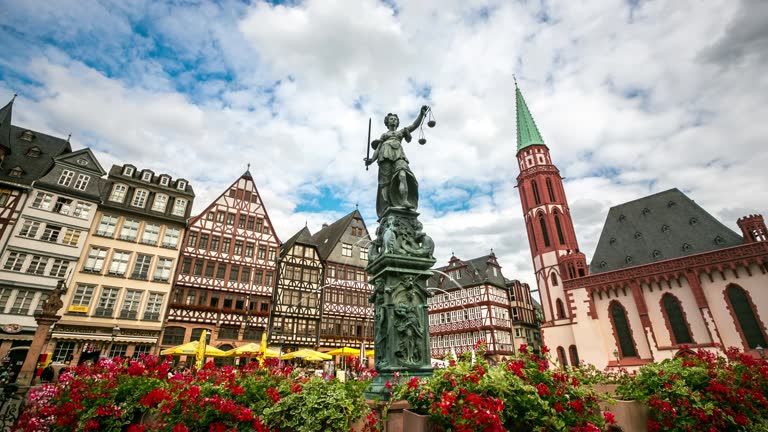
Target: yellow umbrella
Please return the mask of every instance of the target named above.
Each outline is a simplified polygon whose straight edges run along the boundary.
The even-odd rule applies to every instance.
[[[198,349],[196,353],[196,369],[201,369],[205,358],[205,352],[207,344],[206,343],[206,338],[207,330],[202,330],[201,337],[198,345]]]
[[[365,353],[366,357],[370,357],[375,355],[375,350],[373,349],[365,351]]]
[[[288,353],[282,356],[282,359],[286,360],[296,358],[305,358],[310,357],[317,358],[321,360],[331,360],[332,356],[327,354],[312,350],[308,349],[302,349],[294,352]]]
[[[259,361],[259,367],[263,367],[266,356],[267,346],[267,333],[265,330],[262,334],[261,343],[259,352],[261,355]],[[278,351],[278,357],[280,353]]]
[[[327,360],[323,358],[318,356],[306,356],[308,357],[304,357],[303,360],[310,361],[320,361]]]
[[[344,347],[338,349],[327,352],[325,354],[329,355],[346,356],[358,354],[359,356],[359,350],[357,349],[352,348],[348,347]]]
[[[174,356],[187,355],[196,355],[199,348],[199,341],[193,341],[185,344],[163,350],[159,353],[162,355],[170,355]],[[225,356],[225,352],[207,344],[205,348],[205,357],[221,357]]]
[[[275,350],[271,349],[266,349],[263,353],[261,348],[263,344],[250,343],[240,347],[234,348],[230,350],[225,352],[227,356],[239,357],[244,356],[255,354],[261,354],[268,358],[275,358],[279,356],[279,352]]]

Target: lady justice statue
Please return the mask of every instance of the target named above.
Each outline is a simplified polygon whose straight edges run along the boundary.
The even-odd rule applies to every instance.
[[[375,151],[372,157],[364,159],[366,166],[378,161],[379,170],[378,174],[377,215],[380,219],[389,207],[398,207],[413,210],[418,209],[418,183],[409,166],[409,162],[402,147],[402,141],[411,142],[412,138],[411,133],[420,126],[430,108],[426,105],[421,107],[420,112],[413,124],[398,130],[399,120],[398,115],[390,113],[385,116],[384,123],[388,130],[382,134],[380,139],[371,141],[371,146]]]

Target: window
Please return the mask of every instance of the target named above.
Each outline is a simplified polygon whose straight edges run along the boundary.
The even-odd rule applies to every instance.
[[[127,186],[122,184],[114,184],[109,200],[114,202],[118,202],[122,203],[124,200],[127,193]]]
[[[206,250],[208,249],[208,245],[209,235],[207,234],[201,234],[200,237],[200,241],[198,247],[198,249]]]
[[[36,221],[26,220],[25,221],[19,233],[19,236],[24,237],[30,238],[34,238],[37,234],[38,230],[40,226],[40,222]]]
[[[202,290],[198,296],[198,299],[197,304],[199,305],[203,305],[203,306],[207,304],[207,292],[203,290],[203,292]]]
[[[246,220],[246,215],[240,214],[238,220],[238,227],[239,229],[243,229],[245,228]]]
[[[151,210],[158,212],[165,212],[169,197],[164,194],[157,194],[155,196]]]
[[[82,285],[78,284],[75,291],[73,298],[68,311],[71,312],[83,313],[87,313],[92,299],[95,288],[95,286],[91,285]]]
[[[259,248],[258,249],[257,258],[260,259],[265,259],[266,253],[266,247],[261,245],[257,247]]]
[[[257,218],[256,222],[256,226],[255,231],[260,232],[262,231],[263,223],[263,219],[259,218]]]
[[[560,222],[560,220],[557,214],[555,214],[554,217],[555,224],[557,237],[558,237],[558,240],[561,245],[565,245],[565,242]]]
[[[172,212],[173,216],[179,216],[183,217],[185,214],[187,204],[187,200],[185,199],[180,198],[176,198],[174,202],[174,206]]]
[[[177,189],[180,190],[185,190],[186,188],[186,182],[184,181],[178,181],[177,184]]]
[[[75,347],[75,341],[57,341],[55,347],[52,357],[52,362],[62,363],[69,361],[73,358],[73,355]]]
[[[41,235],[41,240],[51,242],[57,242],[62,229],[62,227],[60,226],[48,224],[45,229],[42,236]]]
[[[66,232],[62,241],[62,244],[70,246],[77,246],[79,239],[80,235],[80,231],[67,228]]]
[[[152,346],[153,345],[136,345],[134,349],[134,351],[132,357],[133,360],[138,360],[142,358],[142,356],[147,356],[151,354]]]
[[[193,274],[198,276],[202,274],[202,268],[203,262],[201,259],[197,259],[194,264],[193,269]]]
[[[532,189],[534,197],[535,204],[537,205],[541,204],[541,201],[537,184],[535,181],[532,181]]]
[[[219,210],[216,214],[216,222],[219,223],[223,223],[224,221],[224,212],[220,211]]]
[[[60,259],[54,259],[54,261],[50,271],[49,272],[49,276],[56,277],[60,278],[66,276],[67,268],[68,270],[69,261],[64,260]]]
[[[28,314],[30,306],[36,292],[25,290],[19,290],[16,295],[16,297],[9,313],[14,314]]]
[[[118,276],[123,276],[126,272],[128,263],[130,259],[131,253],[124,251],[115,251],[113,254],[111,263],[108,274]]]
[[[101,272],[103,267],[107,252],[107,249],[101,248],[91,248],[88,255],[84,266],[82,271],[91,272]]]
[[[727,299],[731,310],[737,321],[737,329],[739,330],[749,349],[753,349],[759,346],[766,347],[766,336],[762,329],[755,310],[745,292],[741,287],[731,284],[726,290]]]
[[[166,176],[161,176],[160,181],[160,185],[164,186],[168,186],[170,181],[170,178]]]
[[[75,180],[74,188],[78,190],[84,191],[87,187],[88,183],[90,179],[90,176],[82,174],[79,174],[76,181]]]
[[[225,294],[224,298],[223,307],[225,309],[231,309],[233,304],[233,296],[230,294]]]
[[[550,243],[546,224],[543,215],[540,215],[539,218],[542,235],[545,247],[549,247]]]
[[[254,272],[254,281],[253,283],[257,285],[262,285],[263,283],[263,270],[257,268]]]
[[[164,298],[164,294],[151,292],[148,299],[143,318],[144,320],[155,321],[159,321],[160,317],[160,312]]]
[[[126,241],[135,241],[138,234],[139,224],[139,220],[126,219],[122,226],[119,238]]]
[[[182,262],[182,265],[180,271],[181,274],[189,274],[189,273],[191,269],[192,262],[192,258],[189,257],[185,257]]]
[[[680,344],[688,344],[693,342],[686,322],[685,321],[683,311],[679,300],[674,296],[668,293],[662,297],[662,309],[669,325],[671,329],[671,341],[673,345]]]
[[[115,232],[118,219],[116,216],[106,215],[102,215],[101,219],[97,228],[96,235],[99,236],[109,237],[112,238]]]
[[[230,271],[229,274],[229,281],[237,282],[238,278],[239,272],[240,267],[236,265],[231,265]]]
[[[165,345],[179,345],[185,343],[184,337],[186,329],[182,327],[166,327],[163,337],[162,344]]]
[[[66,170],[63,170],[58,180],[58,184],[66,187],[70,185],[74,176],[74,171],[68,170],[64,169]]]
[[[35,146],[33,147],[32,147],[26,152],[26,156],[36,158],[40,156],[41,155],[41,151],[39,147]]]
[[[136,189],[134,192],[133,199],[131,205],[135,207],[143,208],[145,207],[148,195],[148,191],[143,189]]]
[[[30,274],[39,275],[43,275],[48,262],[50,258],[37,255],[33,255],[29,265],[26,270],[26,273]]]
[[[10,170],[8,175],[11,177],[20,177],[24,174],[24,170],[21,167],[17,166]]]
[[[222,281],[225,277],[226,269],[226,264],[224,263],[218,263],[216,273],[216,279],[221,279]]]
[[[150,182],[152,179],[152,173],[148,171],[144,171],[142,174],[142,181]]]
[[[32,207],[37,208],[43,210],[47,210],[50,208],[53,198],[51,194],[40,192],[38,192],[32,204]]]
[[[231,213],[228,213],[227,216],[227,220],[226,224],[231,226],[234,225],[235,219],[235,214]]]
[[[247,283],[249,282],[251,269],[248,267],[244,267],[242,270],[240,277],[240,281],[243,283]]]
[[[265,274],[265,285],[269,287],[271,287],[273,282],[273,272],[269,271],[268,270]]]
[[[146,280],[148,276],[149,268],[151,263],[152,257],[151,255],[138,254],[132,273],[131,278],[136,279]]]
[[[125,166],[123,172],[124,175],[127,176],[132,176],[134,172],[134,168],[130,166]]]
[[[550,201],[553,202],[555,201],[555,197],[554,192],[552,185],[551,179],[550,178],[546,178],[546,186],[548,193]]]
[[[205,266],[205,270],[204,275],[209,278],[213,277],[214,273],[214,271],[215,263],[211,261],[207,261]]]
[[[164,234],[163,241],[163,247],[176,248],[178,244],[180,236],[180,229],[167,227]]]
[[[556,273],[552,272],[554,273],[551,273],[551,282],[553,286],[557,286],[558,284],[558,279]]]
[[[94,316],[103,317],[112,317],[114,312],[114,308],[116,303],[119,292],[119,288],[108,288],[104,287],[102,291],[100,298],[99,298]]]
[[[156,245],[159,238],[160,229],[160,225],[156,224],[146,224],[142,236],[141,241],[143,244]]]
[[[120,314],[120,319],[136,319],[137,317],[140,304],[142,297],[142,291],[136,290],[126,290],[126,293],[123,302],[122,308]]]
[[[613,301],[610,307],[610,314],[615,334],[618,340],[619,349],[621,358],[628,357],[636,357],[637,355],[627,317],[625,308],[620,303]]]
[[[222,241],[221,253],[223,254],[227,254],[227,256],[230,252],[231,246],[231,238],[224,237]]]
[[[198,237],[198,233],[196,232],[190,232],[188,235],[187,243],[187,247],[191,248],[195,248],[197,243]]]
[[[156,281],[168,281],[170,277],[171,267],[172,269],[173,260],[169,258],[159,258],[154,274],[153,279]]]
[[[563,319],[567,316],[566,315],[563,303],[561,299],[557,299],[556,302],[557,315],[557,319]]]
[[[252,230],[254,229],[255,217],[253,216],[248,216],[246,228],[248,230]]]
[[[252,243],[246,243],[245,250],[245,257],[251,257],[253,256],[254,248],[254,244]]]
[[[220,238],[221,237],[212,235],[211,238],[210,250],[213,252],[218,252],[219,250],[220,242]]]
[[[563,347],[559,346],[556,351],[557,351],[557,355],[558,359],[559,362],[562,367],[568,366],[567,359],[565,353],[565,351]]]
[[[360,259],[363,260],[368,260],[368,250],[365,248],[360,248]]]
[[[86,203],[82,202],[77,202],[74,209],[73,216],[83,219],[88,219],[90,212],[91,208],[91,204]]]
[[[352,255],[352,244],[342,243],[342,248],[341,255],[347,257],[351,257]]]
[[[242,255],[243,241],[237,240],[235,243],[233,254],[238,256]]]

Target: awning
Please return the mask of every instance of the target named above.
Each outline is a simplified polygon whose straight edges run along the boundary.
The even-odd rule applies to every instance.
[[[51,336],[52,339],[67,340],[96,341],[101,341],[119,343],[150,344],[155,344],[158,342],[158,338],[154,337],[131,337],[119,336],[114,338],[108,335],[91,334],[61,333],[53,332]]]
[[[0,333],[0,340],[18,340],[31,341],[34,339],[34,335],[32,334],[27,335],[23,334],[6,334]]]

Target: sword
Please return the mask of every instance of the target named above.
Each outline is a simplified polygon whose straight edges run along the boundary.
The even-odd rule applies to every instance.
[[[368,138],[366,148],[367,153],[366,155],[366,159],[370,159],[370,146],[371,126],[371,118],[369,118]],[[368,171],[368,164],[366,164],[366,171]]]

